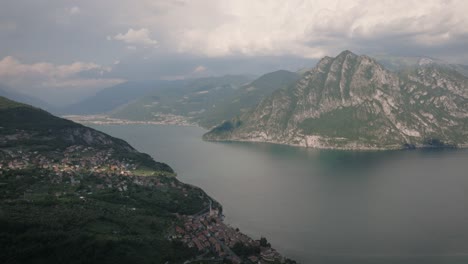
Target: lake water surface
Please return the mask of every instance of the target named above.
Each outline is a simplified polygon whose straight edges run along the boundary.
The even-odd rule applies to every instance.
[[[173,167],[181,181],[199,186],[223,205],[227,223],[256,238],[266,236],[273,246],[284,255],[304,263],[406,263],[410,264],[449,263],[468,263],[468,150],[429,150],[374,152],[325,151],[267,144],[241,143],[215,143],[202,141],[201,137],[205,130],[195,127],[140,125],[93,126],[113,136],[124,139],[136,148]]]

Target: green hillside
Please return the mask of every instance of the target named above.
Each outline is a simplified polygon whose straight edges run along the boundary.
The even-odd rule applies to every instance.
[[[168,165],[154,161],[149,155],[138,152],[124,141],[67,120],[56,117],[42,110],[0,97],[0,245],[0,263],[181,263],[199,254],[196,250],[187,248],[185,244],[167,239],[174,234],[174,226],[180,221],[177,215],[190,215],[206,209],[211,200],[201,189],[180,183],[174,176],[174,172]],[[220,206],[214,201],[213,207]]]

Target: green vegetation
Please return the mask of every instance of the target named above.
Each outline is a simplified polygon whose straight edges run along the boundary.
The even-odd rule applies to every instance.
[[[196,256],[198,252],[173,239],[175,226],[181,222],[180,215],[190,215],[205,210],[211,200],[201,189],[181,183],[174,176],[174,171],[168,165],[154,161],[149,155],[138,152],[124,141],[72,122],[54,116],[44,111],[0,97],[0,249],[0,263],[181,263]],[[219,204],[213,201],[213,206],[220,208]]]
[[[40,109],[24,104],[12,101],[4,97],[0,97],[0,123],[3,129],[25,129],[38,130],[42,131],[52,129],[58,129],[74,127],[79,127],[79,125],[67,120],[56,117]]]
[[[306,134],[314,134],[325,135],[335,137],[355,137],[359,136],[362,123],[354,122],[355,114],[352,109],[340,109],[332,112],[326,113],[318,118],[310,118],[305,120],[301,123],[300,127],[304,132]]]
[[[229,132],[238,127],[242,124],[241,121],[237,120],[232,120],[234,121],[226,121],[224,122],[220,125],[213,129],[214,132],[219,133],[225,133]]]
[[[258,246],[247,246],[240,242],[239,242],[235,244],[232,249],[236,254],[237,255],[242,258],[246,258],[252,255],[258,255],[260,252],[260,247]]]
[[[271,245],[267,240],[265,237],[261,237],[260,241],[258,242],[260,242],[260,246],[263,247],[271,247]]]
[[[100,190],[96,188],[102,181],[94,175],[83,175],[80,185],[72,186],[68,183],[53,183],[51,173],[45,170],[8,171],[1,176],[0,195],[1,202],[0,207],[0,262],[5,263],[129,263],[180,263],[195,256],[197,252],[184,246],[180,243],[167,241],[178,219],[173,213],[186,214],[194,213],[205,207],[202,190],[192,188],[187,198],[177,189],[166,187],[156,189],[135,184],[127,177],[114,177],[114,181],[124,181],[129,187],[125,193],[113,188]],[[163,178],[167,186],[176,179]]]
[[[14,101],[11,100],[5,97],[1,96],[0,97],[0,109],[5,109],[21,107],[29,107],[31,106]]]
[[[346,138],[347,139],[357,140],[365,134],[368,129],[376,129],[380,125],[378,116],[366,111],[364,106],[361,108],[343,108],[325,113],[318,118],[310,118],[305,120],[300,124],[299,128],[302,129],[303,133],[307,135],[320,135],[328,137]],[[369,135],[368,140],[374,140],[379,139],[376,137],[370,137]]]

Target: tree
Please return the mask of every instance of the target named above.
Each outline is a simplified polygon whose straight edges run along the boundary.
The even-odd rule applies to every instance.
[[[271,246],[270,242],[269,244],[266,238],[265,237],[261,237],[260,242],[260,246],[262,247],[266,247],[270,248]]]

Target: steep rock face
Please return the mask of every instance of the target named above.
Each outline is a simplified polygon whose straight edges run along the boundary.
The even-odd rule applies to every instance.
[[[399,74],[388,71],[373,59],[366,56],[358,56],[348,51],[344,51],[335,58],[325,57],[311,70],[305,73],[302,78],[292,87],[276,91],[273,95],[265,99],[253,110],[212,130],[203,137],[208,140],[258,141],[321,148],[356,149],[387,149],[431,145],[465,146],[468,142],[468,135],[466,131],[468,120],[468,90],[467,79],[462,75],[455,72],[437,68],[431,65]]]

